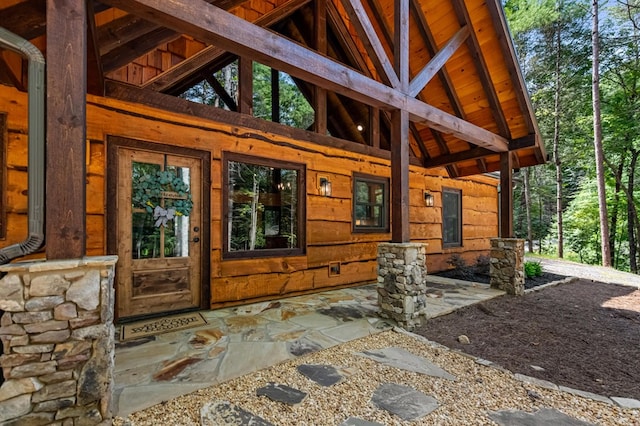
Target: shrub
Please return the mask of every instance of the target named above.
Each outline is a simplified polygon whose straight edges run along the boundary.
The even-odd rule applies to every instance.
[[[537,277],[542,275],[542,267],[540,263],[540,262],[531,261],[527,261],[524,265],[525,274],[526,278],[530,278]]]
[[[456,269],[465,269],[467,266],[465,261],[460,254],[456,253],[455,253],[451,255],[451,256],[447,261],[447,263],[454,267]]]

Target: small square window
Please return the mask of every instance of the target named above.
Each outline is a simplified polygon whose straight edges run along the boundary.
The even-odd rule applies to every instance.
[[[462,246],[462,195],[460,190],[454,189],[444,189],[443,187],[442,198],[443,241],[443,247],[457,247]]]
[[[389,179],[359,174],[354,174],[353,199],[353,228],[354,232],[388,232],[389,228]]]

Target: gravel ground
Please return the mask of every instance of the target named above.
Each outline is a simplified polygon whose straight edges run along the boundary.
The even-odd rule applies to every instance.
[[[213,400],[227,400],[277,425],[338,425],[351,416],[388,425],[495,425],[487,416],[488,411],[514,409],[532,412],[545,407],[553,407],[575,418],[601,425],[640,425],[640,410],[622,409],[616,406],[524,383],[515,379],[512,373],[496,368],[480,365],[469,357],[440,346],[428,344],[418,337],[404,332],[387,331],[305,356],[195,392],[132,414],[125,419],[114,418],[114,425],[199,425],[200,407]],[[409,386],[437,399],[441,406],[430,414],[415,422],[406,422],[391,414],[374,407],[369,401],[375,389],[382,383],[395,383]],[[366,350],[379,349],[392,346],[400,347],[430,360],[458,378],[453,382],[388,367],[353,353]],[[349,375],[340,383],[330,387],[321,387],[297,372],[296,365],[305,364],[327,364],[345,368]],[[292,407],[256,395],[256,389],[272,382],[294,387],[309,394],[303,402]]]

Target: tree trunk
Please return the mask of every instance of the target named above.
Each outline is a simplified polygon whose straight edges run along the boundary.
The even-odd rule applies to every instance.
[[[609,231],[606,198],[606,192],[604,174],[604,156],[602,140],[602,131],[600,101],[599,76],[599,39],[598,0],[592,0],[593,25],[592,30],[592,54],[593,58],[592,69],[592,90],[593,112],[594,140],[597,182],[600,219],[600,225],[602,260],[602,266],[611,267],[611,255],[609,243]]]
[[[612,254],[612,263],[617,269],[618,263],[618,257],[615,250],[616,240],[616,234],[619,216],[619,209],[618,207],[620,196],[622,180],[625,159],[623,155],[615,172],[615,187],[613,207],[610,215],[611,219],[609,242],[610,251]]]
[[[638,218],[633,198],[627,197],[627,212],[628,218],[627,222],[628,230],[629,252],[630,271],[636,274],[638,273],[637,252],[638,254],[636,238],[636,233],[634,229],[634,223],[637,223]],[[634,194],[634,184],[635,186],[634,178],[637,161],[640,150],[633,150],[632,153],[628,177],[628,190],[630,194]]]
[[[560,131],[560,102],[561,86],[560,69],[561,45],[560,30],[559,23],[555,35],[556,39],[555,54],[555,82],[554,105],[554,125],[553,148],[554,161],[556,173],[556,205],[557,227],[558,240],[557,243],[557,256],[563,259],[563,189],[562,164],[559,153]]]
[[[638,245],[637,247],[638,242],[637,237],[640,236],[640,223],[637,206],[638,205],[632,191],[620,181],[619,184],[627,199],[627,209],[629,210],[628,219],[631,227],[635,229],[633,248],[630,245],[630,254],[632,250],[636,257],[637,258],[633,260],[637,266]],[[631,160],[629,182],[634,185],[634,180],[633,176],[635,173],[635,169],[637,166],[637,160],[640,155],[640,150],[631,150],[632,158]],[[615,169],[610,161],[605,158],[603,159],[608,168],[613,172]],[[629,243],[632,243],[630,235]],[[617,174],[615,177],[618,178]]]
[[[257,233],[257,225],[258,213],[257,209],[259,197],[259,192],[258,181],[257,176],[253,175],[253,187],[251,207],[251,220],[250,239],[249,250],[254,250],[256,241]]]
[[[524,193],[525,203],[526,217],[527,235],[528,249],[529,253],[533,253],[532,229],[531,212],[531,204],[530,185],[529,180],[530,168],[525,168],[524,173]]]

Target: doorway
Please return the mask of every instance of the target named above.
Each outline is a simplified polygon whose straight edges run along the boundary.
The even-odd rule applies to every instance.
[[[208,304],[208,257],[209,235],[208,228],[209,184],[210,157],[208,152],[180,148],[110,136],[108,152],[108,190],[107,215],[109,252],[118,255],[115,283],[116,289],[116,317],[121,320],[203,308]]]

